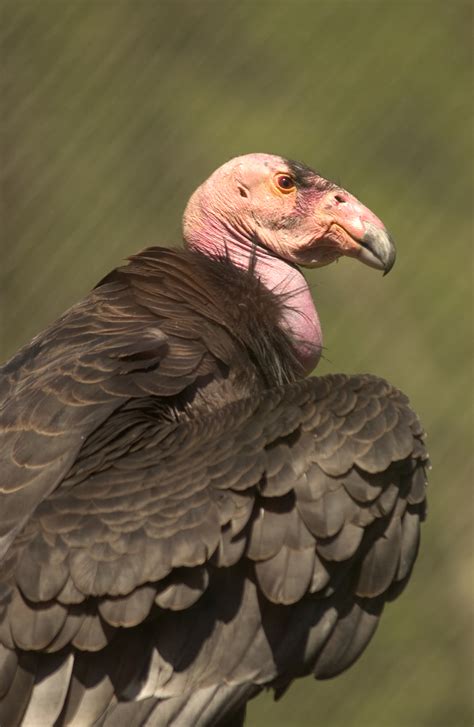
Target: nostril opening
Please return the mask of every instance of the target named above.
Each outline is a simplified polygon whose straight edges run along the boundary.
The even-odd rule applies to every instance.
[[[344,197],[340,194],[336,194],[335,196],[335,200],[339,203],[345,203],[346,201]]]

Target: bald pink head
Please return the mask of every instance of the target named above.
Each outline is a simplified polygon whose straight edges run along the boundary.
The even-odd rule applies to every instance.
[[[283,324],[292,337],[297,351],[306,370],[310,371],[319,360],[322,344],[320,324],[309,291],[302,275],[296,266],[319,267],[330,263],[342,256],[354,257],[371,266],[388,272],[393,265],[395,254],[393,242],[379,219],[353,196],[304,165],[267,154],[250,154],[232,159],[214,172],[192,195],[184,214],[184,238],[188,246],[209,254],[226,254],[237,266],[248,267],[251,259],[262,282],[276,292],[283,292],[292,300]]]

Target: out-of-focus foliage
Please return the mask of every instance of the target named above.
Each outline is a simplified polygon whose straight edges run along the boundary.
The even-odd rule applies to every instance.
[[[409,394],[426,427],[434,467],[430,487],[430,509],[414,579],[399,601],[387,608],[373,643],[355,667],[331,682],[298,681],[277,705],[266,694],[250,705],[248,724],[301,727],[464,727],[472,724],[473,581],[472,577],[471,362],[471,171],[470,121],[472,4],[460,2],[245,0],[5,0],[1,12],[1,273],[2,359],[81,296],[121,258],[149,244],[178,244],[181,214],[188,195],[207,174],[230,157],[250,151],[269,151],[305,161],[352,191],[383,218],[398,243],[398,262],[387,279],[349,259],[310,275],[325,331],[326,357],[319,371],[372,371],[390,379]]]

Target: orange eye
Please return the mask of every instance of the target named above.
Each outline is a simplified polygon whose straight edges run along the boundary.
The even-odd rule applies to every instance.
[[[294,191],[295,187],[295,184],[291,176],[281,173],[276,175],[275,180],[276,185],[279,190],[284,193],[288,193]]]

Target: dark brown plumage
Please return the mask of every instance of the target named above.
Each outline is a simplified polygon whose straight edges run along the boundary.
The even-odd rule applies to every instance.
[[[422,429],[405,396],[384,381],[369,375],[304,378],[293,341],[279,323],[291,299],[266,288],[251,270],[241,270],[225,257],[151,247],[105,278],[91,293],[27,346],[2,368],[0,435],[1,476],[0,567],[0,725],[199,725],[242,724],[246,702],[267,685],[280,694],[295,677],[312,673],[319,679],[335,676],[353,663],[370,640],[385,604],[400,593],[410,574],[418,549],[420,521],[425,517],[425,453]]]

